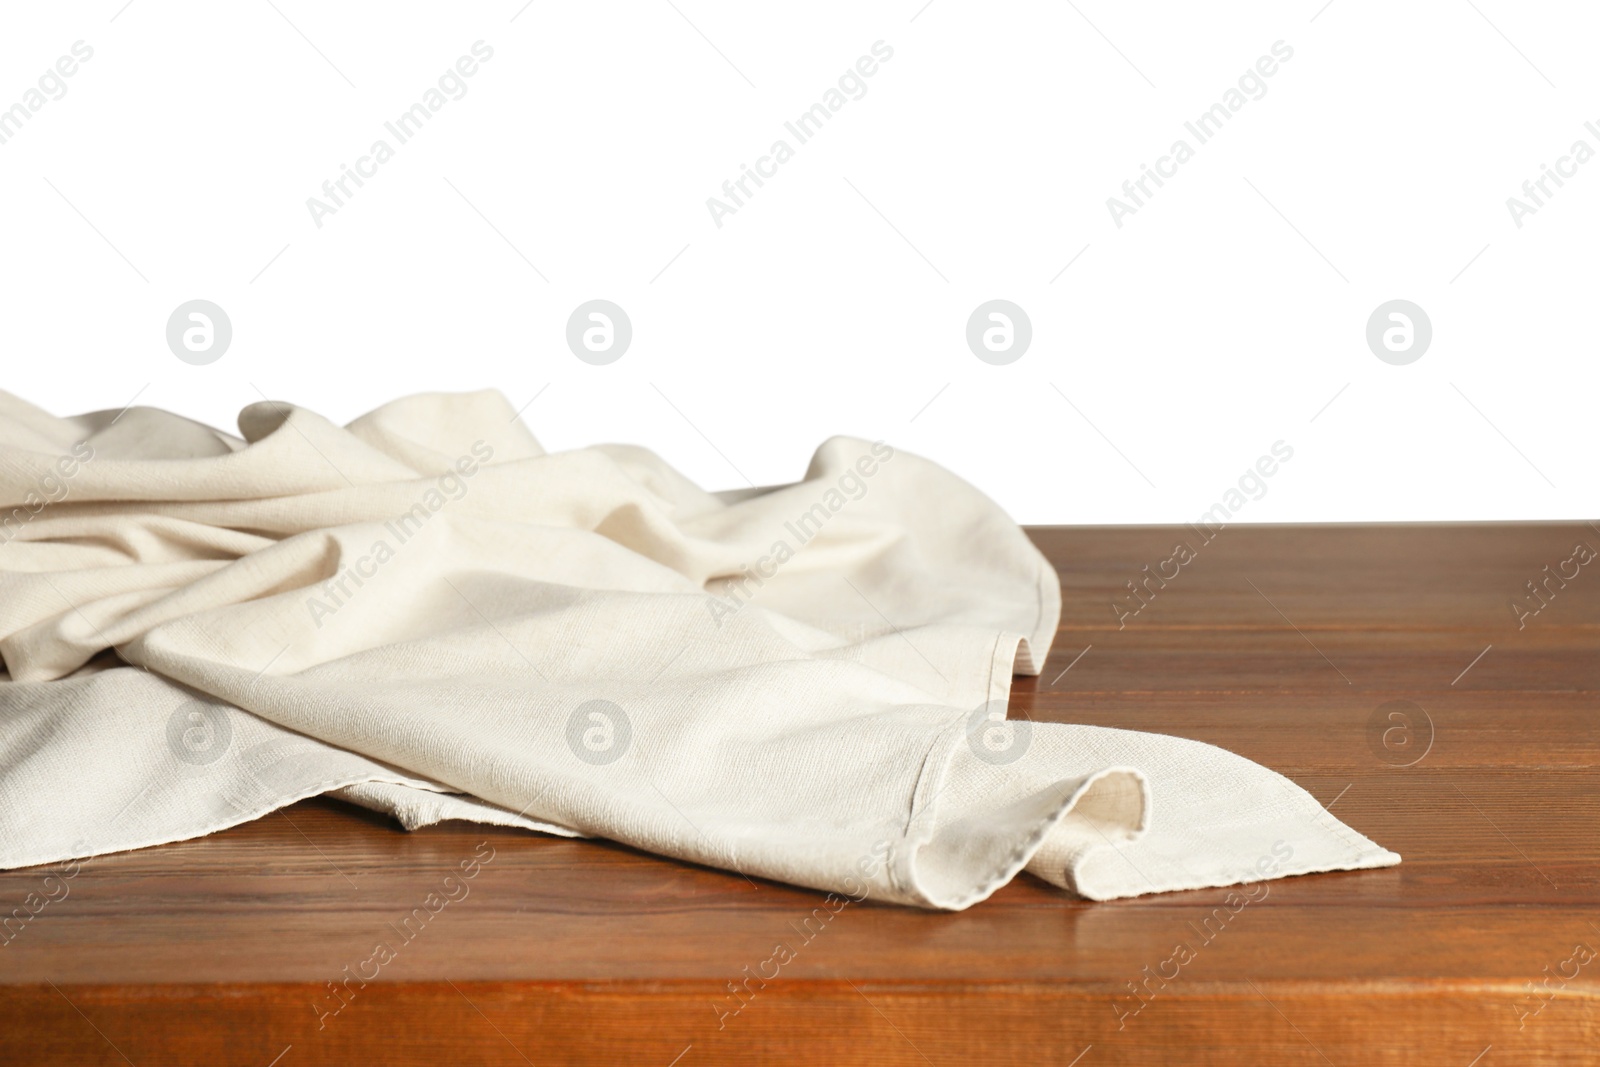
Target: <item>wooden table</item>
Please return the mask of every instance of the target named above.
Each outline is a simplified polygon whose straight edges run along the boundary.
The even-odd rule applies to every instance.
[[[1014,715],[1164,732],[1218,744],[1290,775],[1353,826],[1406,858],[1399,868],[1284,879],[1142,1002],[1130,992],[1223,897],[1213,889],[1091,905],[1026,876],[961,915],[866,904],[848,907],[734,1015],[726,985],[771,956],[822,895],[600,844],[454,824],[406,834],[384,819],[327,801],[311,801],[207,839],[85,861],[69,890],[0,950],[0,1063],[103,1064],[681,1064],[788,1062],[819,1064],[1437,1064],[1458,1067],[1600,1062],[1600,957],[1600,907],[1600,561],[1583,568],[1520,625],[1511,603],[1569,559],[1578,541],[1600,550],[1600,527],[1568,525],[1228,527],[1207,544],[1186,528],[1034,529],[1065,583],[1064,621],[1045,674],[1017,683]],[[466,899],[450,904],[371,981],[336,1001],[329,989],[465,858],[492,848]],[[1110,604],[1147,562],[1154,569],[1183,539],[1198,555],[1120,630]],[[0,873],[6,912],[41,881],[39,870]]]

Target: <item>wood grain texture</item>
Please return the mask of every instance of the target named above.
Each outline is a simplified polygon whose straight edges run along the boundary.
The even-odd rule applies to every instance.
[[[1063,577],[1063,625],[1044,674],[1017,683],[1013,715],[1164,732],[1221,745],[1290,775],[1354,827],[1406,858],[1399,868],[1285,879],[1204,940],[1195,931],[1224,895],[1205,890],[1087,904],[1025,875],[974,910],[950,916],[868,903],[846,907],[807,942],[795,930],[823,895],[641,854],[626,847],[455,824],[405,834],[386,820],[330,801],[311,801],[206,839],[85,861],[70,889],[0,947],[0,1064],[432,1064],[790,1062],[901,1064],[1015,1063],[1102,1064],[1592,1064],[1600,1061],[1600,958],[1575,966],[1575,948],[1600,946],[1600,569],[1585,568],[1520,627],[1510,604],[1581,540],[1600,548],[1600,530],[1585,524],[1229,527],[1205,543],[1186,527],[1030,530]],[[494,850],[465,899],[448,905],[369,982],[328,990],[483,841]],[[1185,539],[1199,551],[1120,628],[1113,602]],[[1371,722],[1391,700],[1414,704],[1412,729],[1387,743]],[[0,872],[0,912],[38,888],[43,870]],[[728,994],[783,941],[797,951],[775,979]],[[1170,980],[1157,972],[1181,940],[1197,950]]]

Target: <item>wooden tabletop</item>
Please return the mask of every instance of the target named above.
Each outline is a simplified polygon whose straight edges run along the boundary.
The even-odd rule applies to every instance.
[[[385,819],[331,801],[310,801],[210,838],[83,861],[67,888],[0,946],[0,1064],[102,1064],[680,1064],[803,1062],[818,1064],[1431,1064],[1480,1067],[1600,1063],[1600,561],[1572,563],[1578,543],[1600,552],[1600,528],[1588,524],[1228,527],[1206,543],[1190,528],[1049,528],[1030,531],[1062,575],[1062,628],[1043,676],[1017,682],[1012,715],[1177,734],[1222,746],[1291,776],[1353,827],[1405,857],[1398,868],[1282,879],[1203,944],[1194,931],[1226,893],[1208,889],[1091,904],[1024,875],[987,902],[955,915],[867,903],[845,907],[806,943],[796,929],[823,895],[617,847],[454,823],[407,834]],[[481,860],[467,897],[450,901],[365,984],[345,968],[371,969],[372,950],[460,864]],[[1125,583],[1163,566],[1181,541],[1194,555],[1134,616]],[[0,872],[0,913],[41,889],[43,869]],[[765,986],[747,976],[772,972],[776,944],[800,946]],[[1172,963],[1177,943],[1200,946],[1184,964]]]

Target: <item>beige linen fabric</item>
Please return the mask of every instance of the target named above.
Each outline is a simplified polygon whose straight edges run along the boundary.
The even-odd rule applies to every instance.
[[[1038,674],[1058,625],[1060,584],[1044,557],[991,501],[937,465],[881,444],[840,437],[824,443],[797,484],[721,494],[702,491],[646,450],[618,445],[547,455],[498,392],[401,398],[339,428],[311,411],[274,401],[244,408],[236,437],[148,407],[60,419],[0,392],[0,752],[0,868],[31,865],[197,837],[324,792],[394,815],[408,828],[457,818],[621,841],[654,852],[862,898],[957,910],[979,902],[1023,869],[1093,900],[1399,862],[1278,774],[1212,746],[1165,736],[1069,725],[1003,721],[1012,673]]]

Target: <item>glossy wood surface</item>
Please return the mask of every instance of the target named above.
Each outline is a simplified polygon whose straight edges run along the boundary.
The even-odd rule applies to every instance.
[[[386,819],[326,800],[310,801],[210,838],[84,861],[66,897],[47,906],[0,948],[0,1064],[320,1064],[557,1063],[1082,1064],[1591,1064],[1600,1062],[1600,955],[1600,883],[1600,561],[1583,568],[1520,626],[1511,605],[1584,542],[1600,550],[1600,529],[1586,524],[1228,527],[1207,544],[1184,528],[1048,528],[1029,531],[1059,569],[1065,593],[1061,631],[1044,674],[1016,683],[1014,715],[1165,732],[1221,745],[1291,776],[1357,829],[1405,856],[1399,868],[1285,879],[1235,917],[1168,981],[1159,970],[1224,894],[1205,890],[1091,905],[1024,875],[985,904],[955,915],[862,903],[845,908],[807,943],[795,930],[822,895],[650,856],[624,847],[457,824],[404,833]],[[467,897],[446,907],[369,982],[331,989],[465,857],[492,848]],[[1182,540],[1199,550],[1121,628],[1112,603]],[[40,869],[0,873],[0,911],[9,911],[41,883]],[[782,942],[798,950],[775,979],[728,994]],[[1386,704],[1414,704],[1407,732],[1384,734]]]

